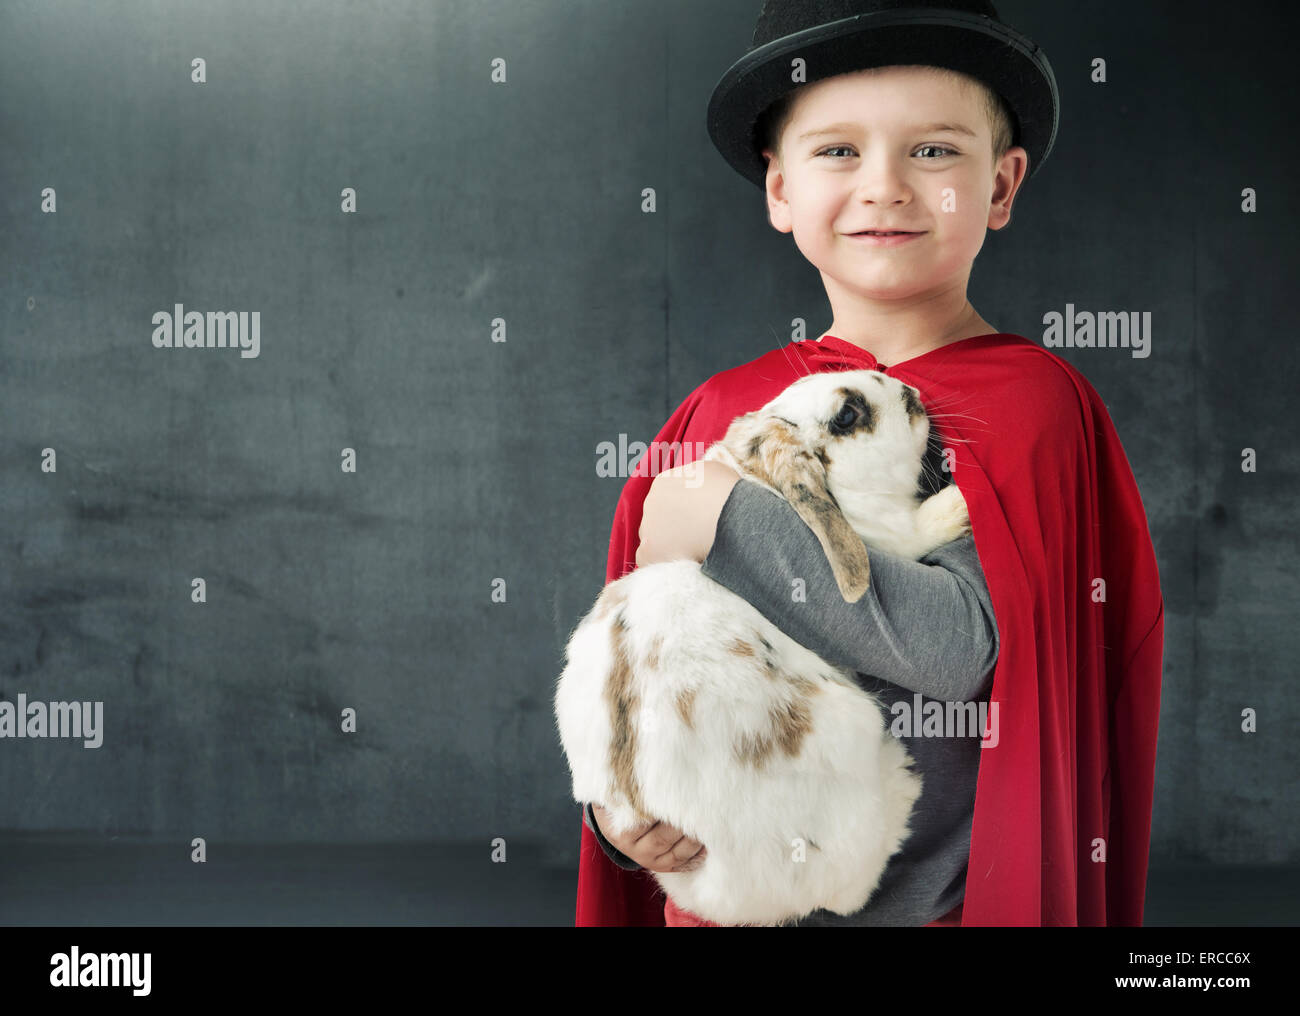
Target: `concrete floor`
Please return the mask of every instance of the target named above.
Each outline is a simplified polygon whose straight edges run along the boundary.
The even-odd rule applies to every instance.
[[[574,865],[561,868],[544,865],[524,847],[513,846],[508,864],[493,864],[483,847],[387,845],[337,846],[209,845],[209,860],[203,864],[190,863],[188,845],[4,834],[0,839],[0,925],[105,926],[337,925],[572,926],[576,883],[576,842]],[[1300,870],[1272,868],[1179,868],[1154,866],[1148,881],[1146,926],[1224,926],[1295,925],[1300,914]]]

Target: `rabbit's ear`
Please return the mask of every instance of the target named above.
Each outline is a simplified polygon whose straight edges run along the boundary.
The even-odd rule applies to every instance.
[[[722,442],[743,469],[780,493],[793,507],[819,540],[846,602],[856,602],[868,589],[870,576],[869,557],[864,543],[845,518],[836,500],[827,488],[824,458],[800,441],[792,425],[784,420],[750,413],[735,419]]]

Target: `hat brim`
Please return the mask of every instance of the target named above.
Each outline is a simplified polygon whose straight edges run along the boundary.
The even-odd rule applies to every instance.
[[[927,9],[897,9],[856,15],[782,37],[748,52],[721,76],[708,103],[707,130],[714,144],[730,165],[761,189],[765,187],[767,164],[757,149],[756,125],[765,109],[798,85],[791,82],[791,59],[804,58],[808,84],[839,74],[885,65],[930,64],[961,71],[983,81],[1000,94],[1015,114],[1014,143],[1023,146],[1029,155],[1029,176],[1033,175],[1052,149],[1057,131],[1059,101],[1055,77],[1044,52],[1022,33],[982,15]]]

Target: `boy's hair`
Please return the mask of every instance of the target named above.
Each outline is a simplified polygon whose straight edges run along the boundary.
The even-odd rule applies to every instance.
[[[979,91],[983,110],[991,128],[993,164],[995,167],[1012,144],[1014,135],[1014,116],[1004,100],[994,91],[978,79],[951,69],[925,65],[946,79],[957,83],[963,88],[976,87]],[[781,138],[790,121],[800,88],[795,88],[765,110],[755,126],[756,135],[760,141],[759,151],[771,148],[777,161],[781,156]]]

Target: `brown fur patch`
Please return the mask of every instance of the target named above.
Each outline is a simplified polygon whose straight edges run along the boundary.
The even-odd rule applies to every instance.
[[[625,630],[625,617],[620,611],[610,628],[613,663],[605,687],[605,696],[610,712],[611,737],[610,748],[610,766],[616,790],[622,794],[633,808],[643,817],[645,811],[635,773],[637,738],[635,719],[639,701],[632,688],[633,670]]]
[[[787,681],[801,697],[807,698],[822,691],[822,686],[814,680],[797,675],[785,675]]]
[[[914,420],[926,416],[926,411],[914,392],[909,388],[904,387],[902,391],[902,399],[910,420]]]
[[[755,656],[755,651],[751,643],[739,638],[735,638],[728,644],[726,648],[728,652],[739,656]]]
[[[802,449],[802,445],[789,430],[780,428],[773,428],[767,432],[768,442],[766,448],[767,454],[766,458],[770,460],[776,456],[784,456],[789,455]]]
[[[626,589],[616,581],[606,585],[598,596],[593,609],[592,615],[595,620],[602,620],[608,615],[610,611],[622,605],[626,600],[627,596]]]
[[[663,645],[663,636],[657,635],[652,642],[646,658],[646,666],[650,669],[658,669]]]
[[[797,694],[791,701],[774,705],[769,711],[768,730],[758,735],[743,734],[734,746],[734,754],[739,762],[762,769],[774,752],[779,750],[788,757],[797,757],[801,749],[802,741],[812,730],[812,718],[807,696],[803,694]]]
[[[877,413],[875,407],[858,391],[844,387],[837,390],[837,395],[843,400],[856,406],[860,414],[856,422],[844,434],[831,434],[833,440],[841,440],[852,437],[855,432],[859,431],[874,432],[877,420]]]
[[[686,726],[693,729],[693,721],[692,714],[693,704],[697,691],[696,689],[691,689],[680,692],[675,701],[678,712]]]

